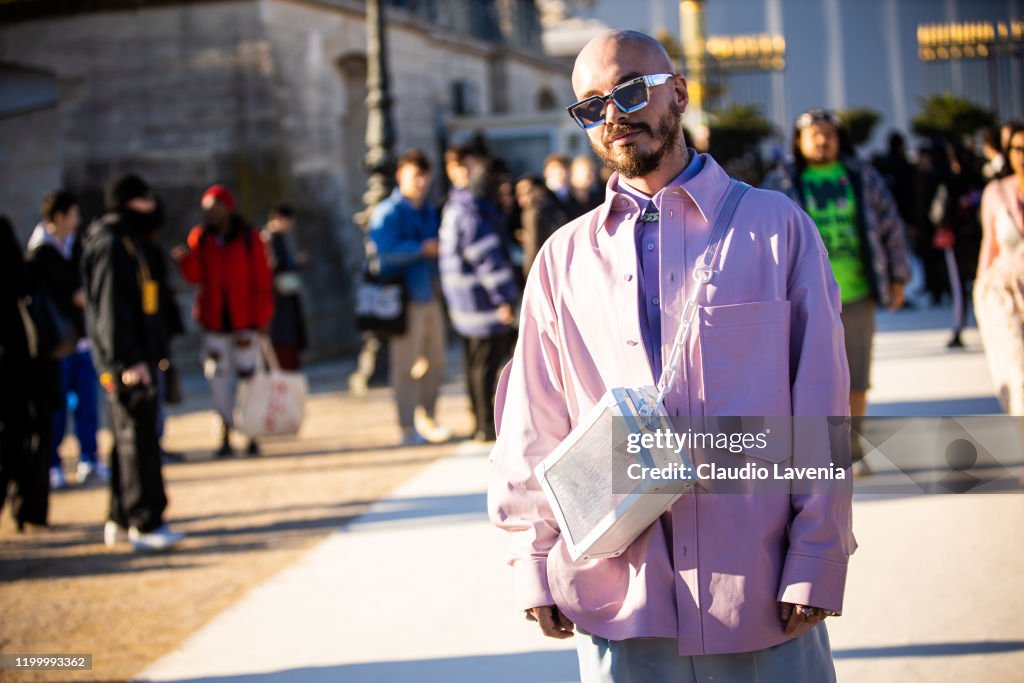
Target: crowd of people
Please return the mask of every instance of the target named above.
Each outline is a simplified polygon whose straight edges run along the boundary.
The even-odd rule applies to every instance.
[[[93,480],[109,481],[110,505],[103,536],[108,547],[128,541],[135,550],[162,550],[177,544],[183,536],[165,524],[166,496],[161,465],[182,460],[181,455],[162,448],[166,404],[181,401],[180,377],[172,361],[171,342],[186,330],[171,278],[172,261],[184,281],[197,285],[193,315],[203,333],[203,365],[223,430],[217,458],[232,455],[231,435],[237,382],[253,373],[260,358],[259,336],[268,335],[281,368],[298,369],[306,337],[297,271],[308,257],[290,246],[296,211],[284,203],[273,208],[262,231],[253,227],[239,213],[232,193],[222,185],[211,186],[200,197],[204,220],[188,233],[187,243],[167,253],[158,239],[164,215],[158,196],[142,177],[129,173],[112,180],[106,188],[104,214],[85,226],[78,199],[66,190],[51,191],[42,200],[42,219],[23,248],[9,219],[0,219],[0,238],[4,266],[2,279],[3,337],[0,341],[0,374],[4,387],[24,387],[24,392],[4,391],[0,415],[0,508],[10,490],[12,513],[19,531],[48,526],[49,492],[69,485],[59,451],[71,412],[79,451],[75,479],[81,485]],[[113,443],[107,463],[97,456],[100,405],[106,404]],[[249,438],[247,454],[258,455],[259,443]]]
[[[435,421],[435,407],[444,370],[447,329],[452,328],[461,340],[467,391],[474,421],[473,438],[482,442],[495,441],[494,398],[499,371],[511,356],[514,345],[518,306],[525,280],[542,245],[561,226],[603,202],[603,188],[594,158],[588,155],[571,160],[562,154],[553,154],[544,161],[543,175],[527,174],[513,180],[504,161],[491,155],[481,135],[446,150],[442,167],[450,190],[439,213],[428,198],[433,174],[430,162],[420,150],[409,150],[397,160],[396,189],[372,213],[367,234],[367,254],[378,271],[404,279],[408,299],[405,332],[388,335],[386,341],[371,333],[363,356],[372,356],[383,341],[387,343],[390,382],[395,392],[402,444],[438,443],[452,438],[451,430]],[[348,383],[356,391],[364,390],[374,367],[362,364]]]

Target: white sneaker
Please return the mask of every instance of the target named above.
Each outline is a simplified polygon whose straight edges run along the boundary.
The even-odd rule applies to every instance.
[[[84,484],[93,479],[97,479],[102,482],[109,482],[109,467],[101,463],[79,462],[77,466],[77,480],[80,485]]]
[[[76,474],[78,483],[81,485],[87,483],[90,478],[96,475],[96,467],[92,463],[86,462],[78,462]]]
[[[106,547],[111,548],[115,547],[119,543],[124,543],[129,541],[129,533],[127,529],[121,526],[112,520],[105,521],[103,532],[104,538],[104,543]]]
[[[358,373],[354,373],[349,376],[348,382],[349,390],[354,396],[361,397],[367,395],[368,391],[368,383],[366,378]]]
[[[49,472],[50,480],[50,490],[52,491],[62,489],[68,486],[61,467],[51,467]]]
[[[169,549],[179,542],[184,538],[184,534],[172,531],[166,524],[157,529],[144,533],[133,527],[129,530],[129,539],[135,551],[160,551]]]
[[[416,423],[416,431],[428,442],[434,444],[444,443],[448,441],[452,438],[452,431],[447,427],[437,424],[434,419],[423,414],[418,414],[415,419]]]

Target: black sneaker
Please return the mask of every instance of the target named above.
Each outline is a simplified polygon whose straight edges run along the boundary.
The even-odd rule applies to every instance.
[[[260,449],[258,444],[255,440],[251,439],[249,442],[247,449],[247,457],[255,457],[260,455]]]
[[[962,341],[959,333],[955,333],[947,343],[946,347],[949,349],[955,349],[964,348],[964,344]]]

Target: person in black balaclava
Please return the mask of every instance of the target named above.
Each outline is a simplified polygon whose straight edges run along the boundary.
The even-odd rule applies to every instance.
[[[144,242],[155,226],[157,202],[148,184],[141,177],[131,174],[119,177],[107,187],[106,204],[108,213],[89,227],[83,245],[82,276],[86,299],[86,324],[101,385],[109,401],[114,442],[110,469],[111,499],[109,517],[104,528],[104,542],[111,547],[127,537],[135,550],[167,550],[184,537],[166,527],[163,516],[167,503],[161,470],[160,449],[157,433],[157,372],[162,350],[158,286],[146,258]]]

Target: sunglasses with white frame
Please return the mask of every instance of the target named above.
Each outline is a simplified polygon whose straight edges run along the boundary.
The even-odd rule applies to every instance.
[[[650,99],[649,88],[664,84],[675,75],[666,73],[639,76],[616,86],[606,95],[595,95],[579,101],[566,108],[568,112],[581,128],[587,130],[605,123],[605,110],[610,99],[622,113],[632,113],[646,107]]]

